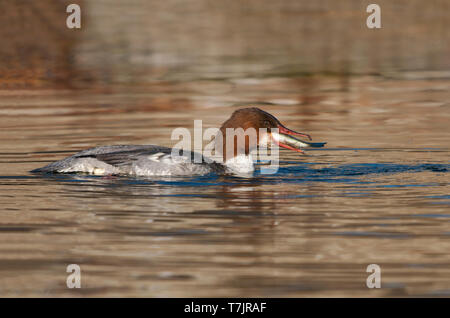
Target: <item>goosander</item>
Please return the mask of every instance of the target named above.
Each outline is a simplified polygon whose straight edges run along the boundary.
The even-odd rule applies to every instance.
[[[184,151],[182,156],[174,156],[178,149],[152,145],[125,145],[103,146],[88,149],[30,172],[35,173],[85,173],[97,175],[166,176],[201,175],[211,173],[223,174],[228,173],[249,173],[254,171],[253,161],[251,152],[272,142],[280,147],[303,153],[301,148],[312,147],[323,147],[324,143],[313,143],[300,140],[291,136],[302,136],[312,140],[309,135],[291,130],[282,125],[274,116],[258,108],[253,107],[236,110],[222,125],[219,131],[223,140],[218,152],[222,160],[216,161],[193,152]],[[242,128],[244,131],[249,128],[255,129],[257,135],[254,139],[244,136],[245,140],[243,144],[236,141],[238,135],[234,135],[234,143],[227,143],[227,135],[230,128],[235,129]],[[193,157],[201,158],[200,162]],[[217,143],[217,134],[215,142]]]

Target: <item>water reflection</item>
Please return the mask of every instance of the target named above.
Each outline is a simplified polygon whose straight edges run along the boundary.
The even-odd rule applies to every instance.
[[[449,220],[448,207],[449,137],[446,101],[450,97],[446,80],[382,80],[378,77],[353,77],[344,85],[341,79],[329,77],[252,79],[248,76],[231,80],[210,81],[208,85],[223,93],[210,95],[201,81],[164,83],[128,89],[63,91],[2,92],[1,107],[0,198],[2,205],[0,227],[0,294],[8,296],[278,296],[355,296],[446,295],[449,289]],[[212,175],[198,177],[154,178],[101,177],[82,175],[32,175],[28,171],[88,147],[110,144],[155,144],[171,146],[170,133],[175,126],[193,128],[193,119],[203,119],[204,127],[218,126],[235,109],[252,101],[291,127],[310,132],[315,140],[328,140],[327,148],[307,152],[305,156],[281,150],[280,170],[274,175],[255,174],[252,178]],[[383,289],[375,291],[366,289],[366,265],[379,264],[383,270]],[[81,264],[84,288],[70,291],[66,287],[66,265]]]
[[[78,0],[83,10],[82,30],[65,29],[66,1],[4,1],[0,15],[7,28],[0,28],[2,38],[0,80],[0,115],[0,296],[148,296],[152,297],[227,296],[450,296],[449,155],[449,42],[447,2],[410,0],[407,7],[401,3],[385,0],[376,2],[383,8],[383,32],[364,28],[365,7],[359,0],[337,1],[210,1]],[[280,171],[273,175],[256,174],[251,178],[212,175],[189,178],[105,178],[81,175],[31,175],[29,171],[88,147],[115,144],[153,144],[172,146],[177,142],[169,139],[174,127],[193,128],[193,120],[202,118],[204,127],[218,127],[237,107],[255,105],[275,115],[286,125],[328,142],[326,150],[308,151],[306,157],[282,151]],[[366,289],[366,265],[374,263],[382,266],[382,290]],[[66,289],[66,265],[75,263],[82,267],[82,289]]]

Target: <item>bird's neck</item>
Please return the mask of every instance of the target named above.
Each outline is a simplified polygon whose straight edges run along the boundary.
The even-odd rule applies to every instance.
[[[240,173],[244,174],[253,172],[254,168],[253,159],[251,154],[246,155],[244,154],[239,154],[241,155],[234,156],[224,161],[224,165],[232,172],[236,173]]]
[[[242,173],[249,173],[254,171],[253,159],[251,154],[252,150],[256,149],[258,137],[252,139],[249,136],[245,135],[244,129],[237,130],[231,134],[227,134],[226,127],[225,125],[220,128],[220,137],[216,135],[216,142],[220,143],[215,145],[219,153],[218,154],[222,162],[227,168],[233,172]]]

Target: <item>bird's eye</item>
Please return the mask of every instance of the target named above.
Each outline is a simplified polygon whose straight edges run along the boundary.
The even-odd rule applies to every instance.
[[[264,126],[269,127],[270,127],[270,122],[268,120],[264,120]]]

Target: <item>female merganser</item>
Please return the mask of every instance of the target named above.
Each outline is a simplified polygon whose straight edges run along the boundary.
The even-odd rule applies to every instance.
[[[102,146],[88,149],[77,153],[69,157],[32,171],[34,173],[84,173],[100,175],[168,176],[201,175],[213,172],[218,173],[248,173],[254,170],[251,152],[261,146],[266,146],[272,142],[280,147],[303,153],[301,148],[310,147],[323,147],[324,143],[313,143],[302,141],[291,136],[294,135],[302,136],[311,139],[309,135],[291,130],[282,125],[274,116],[258,108],[243,108],[235,111],[230,118],[223,123],[215,140],[217,145],[219,132],[222,145],[217,148],[221,160],[215,161],[196,153],[184,151],[182,156],[174,155],[179,153],[179,149],[165,147],[153,145],[126,145]],[[252,128],[256,133],[256,138],[251,138],[247,135],[243,135],[245,142],[238,143],[239,133],[232,135],[233,139],[229,138],[229,129],[242,132]],[[201,160],[194,160],[194,158],[201,158]]]

